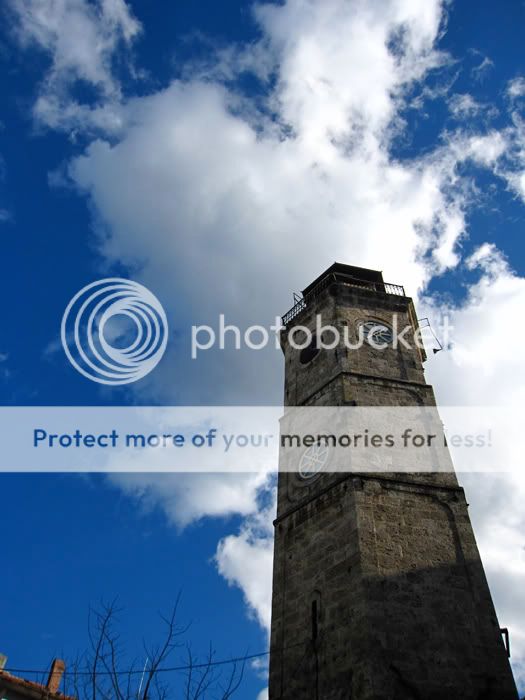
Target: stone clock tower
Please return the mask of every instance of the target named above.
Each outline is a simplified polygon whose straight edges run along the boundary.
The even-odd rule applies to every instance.
[[[310,479],[297,472],[279,472],[274,561],[269,700],[516,700],[517,693],[503,640],[471,526],[464,494],[453,473],[321,473]],[[390,341],[395,316],[400,329],[409,324],[411,336],[418,330],[414,307],[402,287],[386,284],[379,272],[336,263],[305,289],[296,306],[282,319],[288,331],[295,323],[314,330],[317,315],[351,339],[370,328],[388,347],[380,350],[368,341],[352,350],[344,342],[331,349],[319,349],[316,338],[303,351],[291,347],[286,330],[281,334],[285,363],[285,405],[290,406],[435,406],[433,388],[424,381],[423,350],[395,347]]]

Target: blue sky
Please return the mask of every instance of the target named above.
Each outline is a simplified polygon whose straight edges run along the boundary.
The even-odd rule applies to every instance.
[[[220,312],[235,324],[268,323],[291,306],[292,291],[301,289],[336,259],[378,269],[417,298],[421,316],[436,317],[446,307],[456,323],[455,347],[428,360],[428,374],[441,403],[523,406],[523,353],[501,342],[501,327],[518,324],[518,342],[525,342],[521,319],[525,297],[523,223],[525,197],[525,59],[522,48],[525,8],[522,3],[427,2],[384,0],[361,2],[288,0],[282,4],[96,1],[9,0],[3,7],[0,203],[2,331],[0,338],[0,384],[4,405],[253,404],[281,402],[283,374],[279,351],[207,353],[194,362],[188,353],[191,323],[215,323]],[[183,481],[178,475],[160,485],[151,474],[137,481],[115,478],[4,474],[0,476],[6,568],[2,578],[3,597],[10,605],[3,617],[1,648],[12,667],[46,667],[53,654],[71,655],[85,646],[88,605],[117,596],[126,610],[121,623],[133,650],[142,634],[158,634],[157,610],[167,610],[180,588],[194,648],[205,650],[211,639],[220,657],[265,650],[269,584],[271,484],[261,479]],[[59,346],[60,318],[69,299],[85,284],[105,276],[129,277],[149,286],[167,310],[171,331],[168,351],[156,370],[135,385],[103,389],[74,371]],[[525,482],[512,477],[466,483],[479,541],[502,624],[512,628],[516,674],[525,669],[525,565],[522,504]],[[253,700],[265,686],[264,675],[250,669],[238,696]]]

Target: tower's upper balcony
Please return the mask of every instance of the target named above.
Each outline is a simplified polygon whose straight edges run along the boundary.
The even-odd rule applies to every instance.
[[[382,272],[364,268],[352,266],[336,262],[332,265],[302,291],[302,295],[288,312],[282,318],[282,322],[285,327],[314,301],[324,289],[335,282],[350,286],[366,288],[382,293],[400,296],[405,296],[405,291],[403,286],[384,282]]]

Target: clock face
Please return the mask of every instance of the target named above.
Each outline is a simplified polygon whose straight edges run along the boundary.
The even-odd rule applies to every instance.
[[[301,457],[298,470],[298,475],[301,480],[308,481],[319,475],[326,464],[329,452],[329,447],[318,443],[307,448]]]
[[[393,340],[393,334],[391,328],[382,322],[376,321],[367,321],[362,323],[359,330],[363,337],[370,343],[374,345],[382,346],[391,344]]]

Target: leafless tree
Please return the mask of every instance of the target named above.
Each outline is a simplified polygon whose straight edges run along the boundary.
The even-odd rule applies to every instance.
[[[121,612],[114,603],[90,610],[88,628],[90,648],[86,653],[69,664],[64,681],[64,693],[80,700],[188,700],[229,700],[238,689],[243,679],[245,661],[217,662],[211,645],[204,657],[195,657],[186,638],[189,626],[178,624],[180,593],[169,616],[161,616],[166,629],[162,642],[153,646],[143,642],[143,657],[147,662],[140,664],[136,659],[129,662],[117,631],[117,616]],[[177,691],[175,696],[170,683],[177,675]],[[180,651],[179,661],[175,663],[176,651]]]

